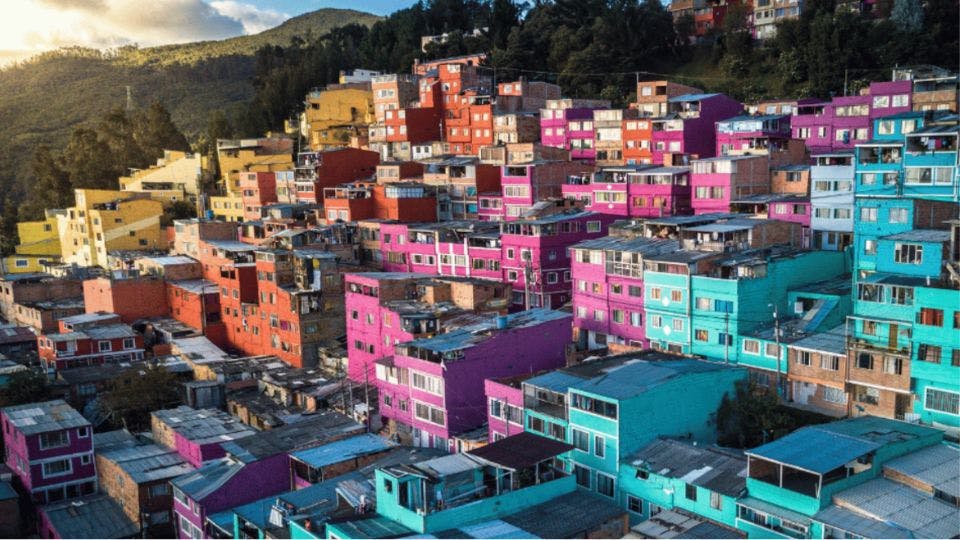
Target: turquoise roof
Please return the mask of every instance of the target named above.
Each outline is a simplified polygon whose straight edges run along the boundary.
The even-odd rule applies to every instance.
[[[710,372],[715,372],[737,368],[726,365],[697,360],[653,361],[636,360],[610,369],[603,375],[592,378],[573,385],[574,389],[616,399],[627,399],[643,393],[672,379],[685,375]]]
[[[383,438],[369,433],[359,435],[320,446],[298,451],[291,454],[292,457],[313,467],[322,467],[351,459],[355,457],[387,450],[395,445]]]

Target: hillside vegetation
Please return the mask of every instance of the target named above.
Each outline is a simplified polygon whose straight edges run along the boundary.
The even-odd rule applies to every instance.
[[[371,25],[380,18],[374,15],[353,10],[324,9],[290,19],[280,26],[258,34],[223,40],[138,49],[131,47],[108,51],[73,48],[46,53],[0,70],[0,182],[0,210],[5,218],[17,213],[18,204],[28,197],[35,180],[29,159],[41,144],[61,150],[76,127],[96,123],[114,109],[126,106],[129,85],[134,107],[143,108],[159,101],[169,110],[174,121],[192,141],[206,127],[211,111],[240,109],[254,96],[255,52],[261,48],[277,45],[288,46],[299,36],[318,37],[343,24]],[[10,238],[0,238],[0,245],[9,243]],[[37,217],[31,209],[29,218]]]

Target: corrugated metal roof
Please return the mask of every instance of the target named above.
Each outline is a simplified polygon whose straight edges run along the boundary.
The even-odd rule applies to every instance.
[[[502,520],[492,520],[465,526],[461,526],[457,529],[469,538],[488,539],[534,539],[539,537]]]
[[[889,525],[882,521],[848,510],[836,505],[832,505],[823,509],[814,516],[816,520],[833,527],[867,538],[913,538],[912,534],[905,530]]]
[[[97,453],[103,458],[113,462],[130,476],[131,480],[139,484],[159,480],[177,477],[192,471],[194,467],[187,463],[177,452],[155,444],[142,445],[117,448]]]
[[[409,529],[390,519],[380,516],[370,518],[336,523],[337,527],[345,532],[351,538],[392,538],[403,537],[414,534],[413,530]]]
[[[383,451],[388,449],[395,445],[387,440],[373,434],[365,433],[360,435],[312,448],[291,453],[292,457],[313,467],[321,467],[351,459],[356,457]]]
[[[796,341],[789,345],[790,348],[794,348],[840,355],[846,355],[846,340],[844,326],[841,325],[824,332],[812,334]]]
[[[566,393],[569,387],[577,383],[581,382],[584,378],[559,370],[557,370],[535,377],[529,379],[524,383],[534,387],[541,388],[560,393]]]
[[[884,467],[920,481],[954,497],[960,497],[960,448],[943,444],[937,444],[887,462]]]
[[[668,101],[671,102],[685,102],[698,101],[720,95],[719,93],[701,93],[699,94],[687,94],[669,98]]]
[[[739,497],[745,488],[747,461],[743,454],[717,448],[698,446],[671,439],[659,439],[652,442],[627,459],[631,464],[661,476],[681,479],[687,483],[699,486],[709,490],[733,497]]]
[[[241,471],[244,465],[229,458],[221,458],[221,459],[207,463],[194,471],[174,479],[170,482],[195,501],[200,501],[214,492],[231,478]]]
[[[883,446],[876,442],[844,434],[828,431],[817,426],[799,429],[779,439],[748,451],[747,454],[777,462],[817,474],[824,474],[844,465]]]
[[[82,415],[61,399],[46,402],[21,405],[4,408],[2,412],[19,431],[27,436],[36,434],[75,428],[92,425]]]
[[[503,521],[540,538],[575,538],[584,537],[586,532],[594,530],[604,523],[625,514],[625,510],[608,498],[598,494],[577,490],[502,518]]]
[[[88,497],[47,505],[40,510],[46,517],[59,538],[95,538],[108,539],[133,537],[139,533],[139,529],[125,514],[120,506],[106,495],[96,495]]]
[[[650,238],[628,238],[613,236],[604,237],[585,241],[571,246],[574,249],[583,249],[606,250],[623,251],[635,253],[648,253],[655,254],[671,252],[680,249],[679,241],[675,240],[665,240]]]
[[[912,230],[882,237],[883,240],[908,241],[921,242],[944,243],[949,242],[951,233],[947,230],[912,229]]]
[[[670,380],[686,375],[719,371],[741,369],[724,364],[695,360],[650,361],[642,360],[633,360],[606,370],[606,374],[576,383],[570,388],[609,398],[623,400],[639,395]]]
[[[878,478],[834,495],[834,500],[837,505],[888,523],[911,532],[914,537],[927,538],[952,538],[960,534],[960,514],[955,507],[920,491],[884,478]]]
[[[325,410],[320,412],[310,414],[294,424],[284,425],[267,431],[259,432],[251,436],[224,443],[222,446],[227,453],[246,463],[282,453],[321,444],[328,440],[345,434],[362,432],[363,426],[350,418],[334,411]]]

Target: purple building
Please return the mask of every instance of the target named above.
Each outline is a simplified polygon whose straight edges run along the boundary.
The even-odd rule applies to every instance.
[[[689,181],[690,171],[688,167],[662,167],[647,165],[634,165],[619,167],[605,167],[592,174],[571,175],[562,189],[565,198],[581,201],[587,211],[621,217],[659,217],[671,215],[683,215],[691,213],[691,189]]]
[[[91,423],[61,399],[47,402],[8,407],[0,410],[0,420],[6,452],[6,464],[18,479],[23,491],[30,494],[33,504],[45,504],[91,494],[97,491],[97,475],[94,456]]]
[[[634,238],[623,236],[610,236],[579,243],[571,248],[573,255],[571,266],[574,283],[573,301],[574,319],[574,340],[578,342],[580,350],[601,348],[613,343],[637,347],[648,347],[644,326],[643,263],[645,256],[676,252],[680,247],[678,241],[652,238]]]
[[[702,158],[716,156],[716,122],[740,115],[744,105],[723,94],[713,93],[711,94],[687,94],[668,99],[666,116],[652,119],[653,141],[652,155],[654,164],[664,164],[665,155],[670,154],[688,155]]]
[[[215,513],[293,489],[290,471],[290,452],[317,446],[363,433],[363,426],[349,418],[333,411],[317,412],[298,423],[286,425],[245,438],[225,443],[226,457],[209,463],[192,472],[172,480],[174,499],[175,526],[178,538],[211,538],[207,518]]]
[[[755,154],[761,153],[768,154],[782,151],[787,149],[791,134],[790,115],[767,115],[751,116],[747,115],[730,118],[716,123],[716,156]]]
[[[393,356],[377,361],[376,385],[380,399],[380,412],[393,431],[412,438],[412,445],[459,452],[458,437],[482,426],[488,418],[484,380],[562,367],[565,363],[565,349],[570,337],[570,314],[546,309],[533,309],[508,315],[492,315],[481,318],[477,317],[471,323],[432,337],[417,339],[397,345]]]

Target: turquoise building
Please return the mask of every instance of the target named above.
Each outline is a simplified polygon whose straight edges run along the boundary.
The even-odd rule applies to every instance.
[[[751,538],[803,538],[924,537],[917,533],[923,530],[944,532],[960,525],[955,506],[956,487],[948,488],[949,493],[924,492],[921,485],[937,475],[927,467],[898,470],[896,460],[912,456],[913,467],[924,460],[915,453],[931,452],[941,456],[929,461],[929,467],[943,466],[960,457],[955,448],[942,445],[943,433],[936,429],[875,417],[862,417],[803,428],[775,441],[746,452],[748,463],[746,494],[737,501],[735,524]],[[945,477],[958,478],[955,466],[953,471],[945,471]],[[864,494],[858,491],[871,482]],[[915,505],[923,502],[923,512]],[[890,505],[876,504],[885,499]]]
[[[592,361],[524,381],[525,409],[525,427],[527,431],[550,430],[552,425],[561,426],[566,440],[573,448],[569,455],[568,471],[572,472],[579,486],[614,501],[622,508],[628,508],[628,501],[620,483],[622,464],[627,457],[661,436],[682,438],[690,442],[709,443],[716,441],[715,419],[717,410],[724,395],[733,394],[736,381],[746,378],[746,370],[720,363],[684,358],[660,352],[648,351],[641,353],[620,355]]]

